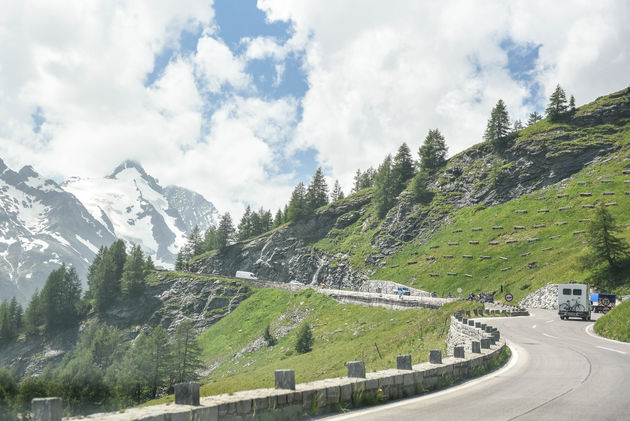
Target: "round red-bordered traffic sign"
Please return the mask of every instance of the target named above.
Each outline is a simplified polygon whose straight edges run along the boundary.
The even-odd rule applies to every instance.
[[[601,304],[605,306],[608,306],[610,304],[610,300],[607,298],[602,298],[601,300]]]
[[[511,293],[507,292],[505,295],[505,299],[507,302],[511,302],[513,299],[513,295]]]

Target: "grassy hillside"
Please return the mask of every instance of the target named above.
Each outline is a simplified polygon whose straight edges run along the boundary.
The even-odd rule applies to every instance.
[[[262,289],[257,291],[230,314],[200,335],[199,341],[203,350],[202,358],[206,364],[215,368],[202,382],[201,394],[205,396],[263,387],[274,387],[274,369],[289,368],[295,370],[297,383],[344,375],[348,372],[344,364],[348,361],[364,360],[368,371],[395,367],[397,355],[411,353],[414,363],[428,361],[429,349],[440,349],[445,351],[445,341],[452,313],[458,309],[472,309],[479,305],[466,302],[452,303],[439,310],[418,309],[398,311],[339,303],[328,297],[310,290],[294,293],[278,290]],[[309,323],[313,328],[314,343],[312,352],[299,355],[294,348],[298,329],[302,323]],[[274,336],[279,337],[277,345],[269,348],[261,338],[267,325],[271,325],[271,331]],[[280,332],[286,332],[282,338]],[[168,401],[172,396],[162,400]]]
[[[630,342],[630,300],[626,300],[605,315],[598,319],[594,327],[595,332],[600,335],[609,338],[626,342]]]
[[[625,238],[630,241],[630,195],[624,193],[630,190],[630,176],[621,172],[630,168],[630,130],[623,140],[626,147],[614,157],[604,162],[587,167],[570,179],[549,188],[494,207],[479,206],[460,210],[452,215],[451,222],[433,235],[429,242],[423,245],[409,244],[399,253],[389,259],[386,267],[378,270],[373,278],[393,280],[431,291],[455,292],[460,286],[464,293],[499,290],[501,285],[512,292],[517,301],[532,291],[549,282],[584,281],[592,274],[581,268],[581,257],[587,252],[582,231],[587,229],[592,209],[584,206],[599,203],[617,203],[608,207],[618,223],[626,227]],[[584,192],[592,195],[583,197]],[[612,191],[613,195],[603,195]],[[516,225],[525,229],[515,229]]]

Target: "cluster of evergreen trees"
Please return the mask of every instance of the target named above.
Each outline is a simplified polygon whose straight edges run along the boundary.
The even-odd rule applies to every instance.
[[[510,139],[514,137],[516,133],[524,128],[522,122],[518,119],[511,124],[507,108],[503,100],[499,99],[492,111],[484,133],[484,139],[498,147],[505,147]],[[558,84],[550,97],[545,113],[550,122],[554,122],[558,121],[565,117],[572,116],[576,109],[575,104],[575,97],[572,95],[567,103],[566,94],[563,88]],[[530,113],[526,126],[530,126],[541,120],[544,117],[536,111]]]
[[[0,344],[6,343],[14,340],[22,329],[23,319],[23,309],[14,296],[10,301],[3,301],[0,305]]]
[[[201,366],[199,346],[195,338],[192,321],[186,320],[181,322],[172,338],[164,327],[158,326],[149,333],[141,332],[133,343],[126,340],[122,331],[102,323],[91,323],[81,332],[76,348],[64,356],[60,365],[47,367],[41,375],[36,377],[26,377],[20,381],[13,372],[5,368],[0,368],[0,419],[16,419],[16,413],[29,411],[32,397],[45,396],[61,396],[69,412],[74,414],[116,409],[153,399],[166,392],[172,393],[172,387],[176,383],[198,379],[195,373]]]

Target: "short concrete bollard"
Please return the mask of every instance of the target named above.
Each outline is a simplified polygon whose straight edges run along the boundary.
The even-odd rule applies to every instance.
[[[481,322],[475,322],[474,326],[476,327],[474,328],[480,328],[481,326]]]
[[[430,356],[429,354],[430,359],[429,362],[433,364],[442,364],[442,355],[441,350],[430,350]]]
[[[471,346],[472,344],[472,353],[481,353],[480,342],[476,341],[472,341]]]
[[[284,369],[275,370],[275,387],[279,389],[284,389],[295,390],[295,375],[294,370]]]
[[[458,346],[454,347],[454,357],[457,358],[465,358],[464,349],[464,347],[462,346]]]
[[[468,324],[468,319],[466,318],[462,318],[462,320],[461,320],[463,324]]]
[[[397,365],[397,369],[400,370],[413,370],[412,365],[412,359],[411,355],[400,355],[396,357]]]
[[[484,349],[489,349],[490,347],[490,339],[486,338],[482,338],[480,341],[481,348]]]
[[[62,398],[53,397],[51,398],[35,398],[31,400],[32,420],[35,421],[61,421],[63,412]]]
[[[198,406],[200,403],[200,384],[196,382],[186,382],[184,383],[179,383],[174,385],[175,401],[176,404],[189,405],[193,405]]]
[[[347,363],[348,371],[348,377],[361,378],[366,378],[365,365],[363,361],[352,361]]]
[[[469,326],[474,326],[475,324],[474,320],[469,320],[468,323]]]

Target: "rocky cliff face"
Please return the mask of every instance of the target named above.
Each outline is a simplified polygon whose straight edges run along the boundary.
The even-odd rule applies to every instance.
[[[364,207],[370,202],[372,196],[364,195],[346,199],[319,211],[310,219],[283,227],[253,240],[231,246],[224,252],[191,263],[189,269],[194,272],[205,274],[218,274],[234,276],[237,270],[252,271],[261,279],[279,282],[287,282],[294,280],[307,284],[325,283],[331,285],[349,287],[359,285],[368,276],[350,267],[347,261],[348,256],[339,255],[331,256],[309,245],[328,235],[332,228],[342,228],[355,222],[365,211]],[[330,264],[334,258],[335,264]]]
[[[251,287],[238,281],[189,276],[177,276],[169,272],[158,272],[157,277],[159,284],[147,288],[141,296],[130,301],[121,300],[113,305],[104,315],[87,320],[80,326],[57,333],[51,336],[46,335],[23,337],[8,345],[0,345],[0,365],[15,368],[20,377],[26,373],[39,374],[49,362],[59,362],[67,352],[74,348],[80,331],[89,323],[102,321],[125,332],[128,339],[132,340],[142,331],[150,331],[160,324],[172,333],[184,319],[191,319],[198,333],[203,331],[227,315],[251,294]]]

